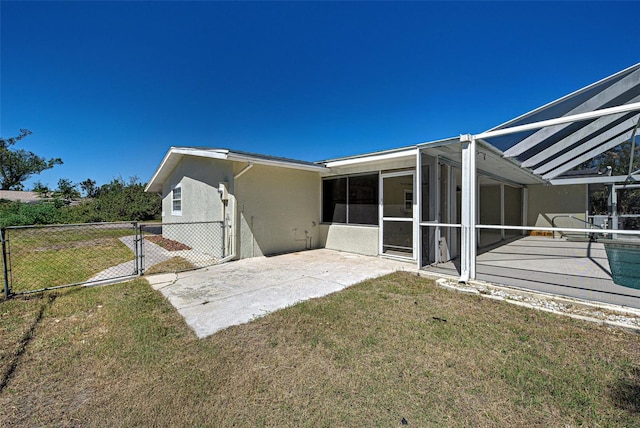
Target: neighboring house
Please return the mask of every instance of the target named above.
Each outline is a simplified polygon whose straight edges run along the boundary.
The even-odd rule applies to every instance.
[[[588,221],[588,183],[619,183],[630,178],[600,175],[596,177],[565,174],[587,160],[632,138],[640,109],[640,68],[639,64],[482,134],[429,142],[411,146],[313,163],[225,149],[190,147],[171,147],[148,184],[146,191],[161,193],[163,200],[163,222],[223,221],[229,230],[228,253],[237,259],[320,247],[369,255],[379,255],[416,261],[421,266],[460,257],[475,260],[475,248],[490,245],[523,233],[517,226],[541,227],[558,226],[557,219],[570,218]],[[590,112],[619,105],[626,109],[620,113],[598,117]],[[558,124],[543,121],[561,117]],[[593,114],[586,120],[574,115]],[[515,226],[511,230],[495,226]]]
[[[0,190],[0,200],[18,201],[25,203],[36,203],[41,201],[39,193],[30,191],[22,191],[4,190]]]

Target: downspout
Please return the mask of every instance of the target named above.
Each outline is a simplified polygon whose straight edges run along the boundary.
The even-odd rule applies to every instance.
[[[234,181],[244,174],[245,173],[254,166],[253,162],[248,162],[248,164],[241,170],[235,175],[233,177]]]
[[[221,264],[233,260],[236,256],[236,242],[235,244],[236,235],[235,231],[236,227],[236,220],[235,222],[237,208],[237,204],[235,196],[230,194],[229,199],[231,202],[232,207],[232,211],[231,215],[228,215],[229,221],[229,237],[228,235],[229,242],[230,254],[223,258],[218,261],[217,264]],[[226,223],[223,227],[227,227]]]

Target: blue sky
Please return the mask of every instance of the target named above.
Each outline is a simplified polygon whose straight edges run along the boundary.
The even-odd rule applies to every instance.
[[[407,145],[486,130],[640,61],[640,47],[633,20],[640,14],[640,2],[232,2],[16,2],[0,1],[0,136],[16,136],[22,127],[34,132],[19,146],[47,157],[62,157],[64,164],[33,178],[54,187],[61,176],[78,182],[90,177],[102,184],[114,178],[136,176],[148,181],[170,145],[221,147],[308,160],[318,160]]]

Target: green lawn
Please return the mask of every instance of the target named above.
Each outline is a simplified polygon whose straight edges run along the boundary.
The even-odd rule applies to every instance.
[[[5,374],[17,358],[14,371],[0,394],[0,426],[382,426],[402,426],[403,417],[408,426],[640,426],[640,335],[482,298],[445,291],[424,278],[400,273],[356,285],[333,295],[302,303],[246,324],[225,330],[199,341],[165,299],[142,279],[118,285],[60,291],[55,299],[37,298],[0,302],[0,337],[4,351],[0,365]],[[13,342],[27,343],[22,354],[20,345]]]
[[[79,227],[8,229],[8,233],[11,264],[12,292],[19,292],[85,281],[104,269],[134,259],[134,253],[117,238],[133,234],[132,228],[118,229],[111,229],[80,226]],[[130,273],[123,272],[123,276]]]

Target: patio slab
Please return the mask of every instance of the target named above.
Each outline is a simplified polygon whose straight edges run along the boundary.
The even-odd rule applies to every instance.
[[[400,270],[416,272],[416,264],[382,258],[365,256],[324,249],[319,249],[268,257],[259,257],[240,260],[193,271],[175,274],[162,274],[145,277],[153,288],[160,291],[180,313],[199,338],[203,338],[230,326],[248,322],[256,318],[308,299],[325,296],[367,279],[378,277]]]
[[[543,237],[528,236],[502,245],[478,255],[476,267],[477,279],[491,283],[563,296],[640,309],[640,290],[615,284],[612,278],[606,251],[602,243],[594,242],[579,242]],[[459,269],[451,262],[429,267],[425,271],[454,276],[459,275]]]

